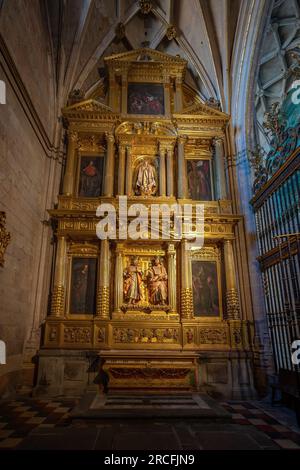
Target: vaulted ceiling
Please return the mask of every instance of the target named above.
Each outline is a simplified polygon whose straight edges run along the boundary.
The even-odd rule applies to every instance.
[[[259,65],[255,103],[256,107],[256,116],[258,131],[258,138],[262,146],[267,150],[269,145],[269,139],[263,127],[264,115],[270,108],[273,103],[282,101],[295,80],[295,67],[299,72],[300,54],[300,0],[276,0],[273,5],[269,22],[267,25],[259,60]]]
[[[72,90],[79,89],[86,93],[92,90],[101,79],[105,56],[141,47],[143,43],[148,42],[149,47],[174,55],[178,54],[188,61],[187,83],[196,90],[204,101],[211,97],[219,100],[224,111],[230,112],[229,74],[237,22],[243,0],[91,0],[46,0],[49,28],[52,39],[52,54],[55,64],[59,107],[65,105],[68,95]]]

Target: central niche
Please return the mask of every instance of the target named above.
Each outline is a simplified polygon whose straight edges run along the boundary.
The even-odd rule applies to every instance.
[[[137,310],[146,308],[162,310],[169,310],[168,297],[168,276],[165,257],[161,250],[157,250],[150,254],[128,254],[124,259],[123,282],[123,310]]]
[[[159,162],[158,157],[154,156],[145,155],[141,155],[136,157],[134,161],[133,178],[132,184],[133,188],[133,193],[137,196],[142,196],[147,197],[156,196],[158,192],[159,172]]]
[[[135,160],[135,166],[133,174],[133,191],[136,196],[143,196],[148,197],[156,195],[158,191],[159,171],[159,163],[157,157],[141,156]]]

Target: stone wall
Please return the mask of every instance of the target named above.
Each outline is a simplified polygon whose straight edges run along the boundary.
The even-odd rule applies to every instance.
[[[55,90],[54,71],[50,58],[50,44],[46,18],[42,8],[43,3],[36,0],[9,0],[2,3],[0,7],[0,79],[6,83],[6,104],[0,106],[0,209],[6,212],[8,230],[11,234],[11,241],[7,249],[4,268],[0,268],[0,338],[6,342],[7,350],[7,365],[0,365],[0,395],[11,393],[22,383],[24,376],[24,363],[30,364],[31,357],[39,346],[40,325],[47,310],[47,303],[51,257],[51,229],[41,221],[49,218],[45,209],[53,206],[53,195],[57,194],[61,165],[50,157],[54,156],[53,146],[58,130],[54,96]],[[33,364],[27,367],[29,382],[33,373]]]

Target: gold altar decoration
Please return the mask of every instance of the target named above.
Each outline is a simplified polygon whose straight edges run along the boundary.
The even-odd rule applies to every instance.
[[[236,350],[247,352],[251,349],[250,327],[241,310],[235,266],[236,226],[243,220],[239,214],[233,213],[230,199],[226,198],[224,155],[221,155],[229,116],[214,107],[202,103],[196,93],[185,84],[186,60],[144,48],[107,57],[105,61],[108,72],[108,93],[104,100],[98,101],[94,96],[70,105],[62,110],[68,133],[67,160],[62,194],[58,195],[58,207],[48,211],[57,222],[56,235],[57,243],[51,313],[46,320],[43,349],[94,350],[105,359],[104,369],[109,373],[111,388],[165,387],[194,388],[198,382],[197,356],[202,353],[222,353],[227,355]],[[200,250],[188,251],[185,240],[164,239],[152,240],[146,227],[143,240],[97,239],[96,230],[99,219],[95,212],[100,203],[111,203],[118,211],[120,196],[128,196],[128,204],[141,202],[148,208],[154,203],[170,205],[177,203],[182,207],[188,203],[194,205],[200,202],[204,205],[204,247]],[[151,7],[151,2],[140,2],[140,7],[145,14]],[[192,189],[202,180],[201,191]],[[195,297],[196,284],[203,294]],[[203,200],[191,199],[196,196],[203,195]]]

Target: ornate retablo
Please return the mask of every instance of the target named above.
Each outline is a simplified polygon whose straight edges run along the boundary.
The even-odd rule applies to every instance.
[[[145,48],[105,58],[109,84],[106,96],[94,91],[92,96],[104,96],[100,101],[87,95],[62,110],[69,138],[63,189],[56,209],[49,212],[56,221],[56,257],[51,312],[46,321],[44,348],[105,351],[105,368],[110,376],[112,387],[195,387],[198,380],[196,358],[199,353],[219,352],[228,355],[231,351],[249,348],[249,329],[241,316],[235,267],[235,227],[242,218],[232,212],[231,201],[219,196],[226,194],[223,143],[225,130],[229,117],[209,102],[204,104],[196,92],[185,83],[186,60]],[[101,203],[112,204],[119,224],[123,216],[120,201],[126,195],[130,204],[142,203],[149,211],[155,203],[171,210],[175,203],[182,208],[189,203],[193,209],[198,204],[204,204],[204,248],[187,251],[184,238],[164,237],[161,221],[154,236],[147,224],[143,225],[141,239],[122,239],[112,236],[100,241],[95,231],[99,220],[95,211]],[[126,230],[132,219],[130,215],[119,229]],[[140,2],[145,14],[151,2]],[[170,36],[176,33],[169,27]],[[125,359],[132,352],[135,357]],[[185,360],[183,353],[191,354]]]

